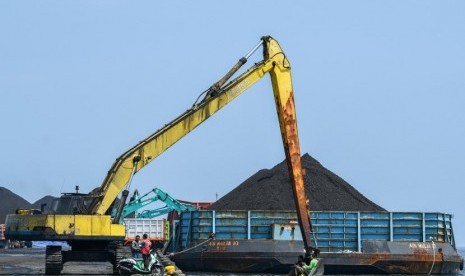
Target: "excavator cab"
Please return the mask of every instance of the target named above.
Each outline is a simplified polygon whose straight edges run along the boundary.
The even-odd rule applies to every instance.
[[[88,207],[92,201],[95,197],[88,194],[76,193],[64,193],[61,197],[56,199],[52,201],[51,212],[53,214],[68,215],[83,214],[87,214],[88,210]]]

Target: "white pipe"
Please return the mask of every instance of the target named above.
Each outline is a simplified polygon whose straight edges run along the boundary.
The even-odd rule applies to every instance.
[[[428,274],[426,275],[431,275],[431,273],[434,267],[435,261],[435,246],[434,241],[432,237],[430,237],[430,238],[432,245],[433,260],[431,268]]]

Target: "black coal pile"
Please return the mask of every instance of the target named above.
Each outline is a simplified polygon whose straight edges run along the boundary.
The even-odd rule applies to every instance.
[[[31,204],[25,199],[6,188],[0,186],[0,224],[5,223],[6,215],[9,214],[14,214],[16,211],[16,209],[36,209],[40,210],[43,204],[44,211],[47,212],[52,205],[52,201],[56,198],[52,196],[46,196],[42,198]]]
[[[5,220],[7,214],[14,214],[17,208],[23,208],[30,209],[32,206],[29,202],[16,194],[7,189],[3,187],[0,187],[0,224],[4,224]]]
[[[50,211],[52,207],[53,201],[58,198],[48,195],[47,195],[33,203],[32,206],[33,209],[36,209],[41,210],[46,213]]]
[[[287,164],[285,160],[271,169],[264,169],[259,171],[237,187],[214,203],[209,209],[214,210],[295,210],[295,206]],[[352,186],[344,180],[329,170],[324,167],[316,160],[306,153],[301,159],[302,165],[305,170],[304,180],[307,197],[310,201],[310,210],[315,211],[385,211],[385,209],[374,203],[359,192]]]

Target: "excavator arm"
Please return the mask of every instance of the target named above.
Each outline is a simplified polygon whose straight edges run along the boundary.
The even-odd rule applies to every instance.
[[[108,209],[114,200],[128,182],[133,172],[136,173],[203,122],[238,96],[266,74],[273,66],[271,60],[254,66],[237,78],[223,89],[219,92],[216,84],[209,90],[206,97],[199,104],[194,104],[191,108],[169,123],[118,157],[110,169],[98,191],[99,198],[90,206],[89,214],[105,214]]]
[[[313,249],[310,244],[310,235],[312,228],[304,188],[296,116],[292,86],[290,65],[278,42],[271,37],[262,37],[260,44],[238,62],[226,75],[207,90],[204,98],[178,117],[118,157],[108,172],[100,187],[88,195],[77,206],[76,212],[59,212],[52,214],[9,214],[6,219],[6,238],[22,240],[56,240],[67,241],[72,247],[71,251],[61,251],[61,247],[51,246],[46,249],[45,274],[60,274],[63,263],[69,261],[110,260],[115,270],[122,255],[122,246],[111,243],[123,239],[125,235],[125,227],[118,223],[128,192],[125,188],[137,172],[215,113],[237,97],[264,76],[270,74],[285,154],[289,169],[299,223],[303,238],[305,249],[308,253]],[[247,61],[248,57],[262,44],[264,59],[228,83],[226,83]],[[106,215],[120,192],[124,195],[113,222],[110,215]],[[73,193],[69,199],[75,198]]]
[[[208,90],[204,99],[185,112],[168,124],[134,146],[116,159],[100,187],[96,193],[97,199],[92,202],[89,209],[89,214],[104,215],[118,195],[124,188],[134,174],[147,165],[171,146],[241,94],[268,73],[271,79],[279,122],[284,147],[291,177],[298,216],[306,248],[310,248],[310,238],[311,224],[304,190],[296,116],[291,77],[291,70],[289,62],[277,41],[269,36],[261,38],[264,60],[256,64],[233,80],[225,85],[226,81],[246,62],[249,55],[240,59],[238,63],[219,81]],[[258,44],[253,51],[258,49]]]
[[[154,188],[149,192],[139,197],[137,190],[134,193],[133,198],[129,203],[124,206],[119,222],[121,223],[126,216],[143,208],[150,204],[160,201],[167,205],[161,208],[146,210],[136,215],[136,217],[143,218],[151,218],[163,215],[173,211],[181,212],[186,211],[194,211],[198,209],[193,206],[189,204],[180,202],[171,196],[167,193],[158,188]]]

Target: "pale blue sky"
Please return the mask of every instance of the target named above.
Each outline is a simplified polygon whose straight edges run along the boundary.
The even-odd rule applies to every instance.
[[[454,214],[454,228],[458,244],[465,245],[464,181],[465,135],[465,1],[459,1],[211,1],[110,1],[0,1],[0,120],[2,128],[0,146],[3,156],[0,160],[0,184],[34,201],[48,194],[55,195],[73,190],[78,184],[84,193],[100,185],[115,158],[191,106],[197,96],[219,78],[264,35],[272,35],[279,41],[291,62],[302,151],[309,153],[372,200],[391,211],[436,211]],[[156,186],[181,199],[197,201],[213,201],[216,193],[222,196],[261,168],[270,168],[284,159],[269,79],[264,79],[140,172],[134,179],[133,186],[144,192]],[[251,63],[261,58],[259,53],[251,58]]]

